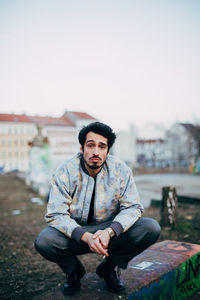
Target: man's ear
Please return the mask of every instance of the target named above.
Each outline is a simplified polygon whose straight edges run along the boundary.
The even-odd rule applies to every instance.
[[[83,148],[84,147],[80,146],[80,151],[83,155]]]

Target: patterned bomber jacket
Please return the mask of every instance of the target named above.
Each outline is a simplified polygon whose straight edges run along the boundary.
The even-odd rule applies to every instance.
[[[51,187],[47,209],[47,213],[45,217],[46,222],[51,226],[59,230],[67,236],[71,238],[73,232],[77,227],[87,225],[87,222],[94,185],[94,178],[86,174],[83,170],[80,163],[81,153],[79,153],[71,159],[65,162],[55,173],[52,178]],[[131,169],[123,162],[117,158],[109,154],[101,170],[97,175],[96,179],[94,205],[94,224],[98,224],[107,221],[115,221],[121,223],[123,233],[130,228],[141,216],[143,209],[133,178]]]

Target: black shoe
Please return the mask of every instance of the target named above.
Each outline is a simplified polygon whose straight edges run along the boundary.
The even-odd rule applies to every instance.
[[[80,279],[84,276],[86,272],[84,266],[78,261],[74,269],[67,277],[67,279],[63,287],[63,293],[67,295],[72,295],[76,293],[80,288]]]
[[[125,287],[121,281],[120,283],[119,274],[114,270],[115,266],[113,266],[105,259],[104,259],[101,264],[97,267],[96,272],[99,277],[104,279],[107,286],[109,290],[110,290],[113,292],[121,292],[125,290]]]

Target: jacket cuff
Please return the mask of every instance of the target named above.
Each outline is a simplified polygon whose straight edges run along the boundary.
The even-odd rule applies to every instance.
[[[114,231],[117,237],[123,232],[123,228],[121,224],[119,222],[115,221],[114,222],[113,221],[109,227],[111,227]]]
[[[83,229],[83,228],[79,226],[75,228],[72,233],[71,238],[74,239],[79,242],[82,236],[87,230]]]

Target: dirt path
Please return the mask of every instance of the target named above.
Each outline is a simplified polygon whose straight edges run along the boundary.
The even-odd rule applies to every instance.
[[[0,259],[0,299],[46,299],[42,297],[46,292],[58,289],[65,280],[65,276],[55,264],[46,261],[34,250],[34,241],[39,232],[46,226],[43,219],[46,209],[45,199],[43,205],[39,205],[30,201],[34,197],[38,197],[38,195],[25,185],[22,180],[12,175],[0,175],[0,232],[1,236]],[[180,241],[185,241],[200,244],[200,217],[199,210],[200,206],[196,207],[193,205],[182,205],[179,209],[179,221],[176,230],[163,230],[161,235],[160,240],[167,239],[172,239]],[[97,264],[102,258],[94,254],[82,256],[81,259],[85,264],[88,272],[94,272]],[[159,222],[159,208],[150,208],[146,209],[145,216],[155,217]],[[191,299],[200,299],[200,294],[196,293]]]

